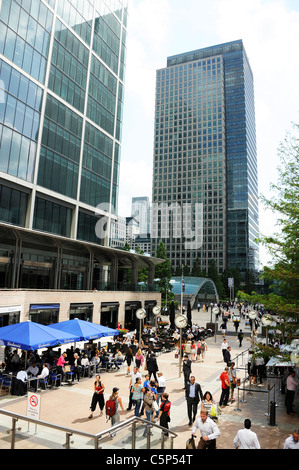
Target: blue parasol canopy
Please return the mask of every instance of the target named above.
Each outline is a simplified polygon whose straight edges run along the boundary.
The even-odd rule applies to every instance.
[[[79,341],[78,336],[72,334],[67,332],[59,331],[51,327],[29,321],[26,321],[15,324],[6,326],[0,328],[0,339],[3,343],[5,345],[25,350],[33,350],[63,344]]]
[[[75,319],[57,323],[51,325],[52,328],[79,336],[81,341],[86,340],[91,340],[103,337],[110,336],[115,336],[119,334],[119,332],[117,329],[113,329],[94,323],[75,318]]]

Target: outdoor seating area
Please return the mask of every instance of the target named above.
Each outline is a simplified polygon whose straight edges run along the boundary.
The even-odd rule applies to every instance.
[[[180,337],[177,331],[170,328],[168,322],[163,322],[157,327],[144,325],[140,341],[136,331],[120,334],[119,330],[112,329],[78,319],[74,319],[65,322],[57,323],[47,327],[33,322],[25,322],[0,328],[0,338],[5,346],[5,357],[0,367],[0,394],[24,395],[31,391],[45,390],[74,384],[83,379],[92,377],[99,373],[112,373],[121,369],[125,366],[127,352],[130,346],[134,358],[139,348],[145,358],[150,352],[159,355],[178,349]],[[201,339],[213,335],[212,330],[198,327],[196,324],[192,329],[192,333],[195,338]],[[107,337],[104,345],[96,339]],[[184,336],[183,341],[188,339],[188,329]]]

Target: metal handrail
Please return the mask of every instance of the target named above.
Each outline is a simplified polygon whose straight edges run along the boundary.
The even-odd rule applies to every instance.
[[[66,434],[66,442],[64,446],[66,449],[70,449],[70,437],[74,434],[93,440],[95,449],[98,449],[99,442],[105,438],[131,425],[132,425],[132,449],[135,449],[136,439],[136,425],[138,421],[148,426],[147,431],[147,447],[150,448],[150,428],[155,427],[161,430],[162,435],[161,446],[162,450],[164,448],[165,434],[166,433],[170,434],[171,441],[170,448],[173,449],[173,439],[178,436],[176,433],[157,424],[138,417],[132,417],[106,430],[96,434],[94,434],[83,431],[76,430],[62,426],[32,418],[13,412],[2,409],[0,409],[0,414],[7,416],[12,418],[11,441],[11,449],[15,449],[16,422],[19,420],[23,420],[27,422],[61,431]]]

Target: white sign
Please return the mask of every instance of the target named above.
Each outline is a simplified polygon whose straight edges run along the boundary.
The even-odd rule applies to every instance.
[[[38,419],[40,419],[40,405],[41,395],[39,394],[28,392],[27,409],[27,416],[31,418]]]

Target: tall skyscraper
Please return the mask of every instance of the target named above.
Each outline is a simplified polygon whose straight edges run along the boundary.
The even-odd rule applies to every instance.
[[[258,247],[255,240],[258,235],[258,188],[255,119],[253,76],[242,41],[238,40],[229,43],[217,45],[174,56],[167,58],[167,67],[157,71],[156,80],[155,133],[152,203],[157,208],[166,203],[169,209],[174,205],[181,207],[180,215],[182,219],[180,237],[176,231],[177,216],[170,209],[168,221],[162,220],[160,210],[153,218],[155,237],[152,241],[152,252],[155,253],[160,238],[164,241],[173,269],[186,265],[191,269],[196,258],[200,260],[201,269],[207,270],[210,262],[214,258],[220,273],[226,269],[238,266],[242,272],[258,268]],[[184,232],[184,212],[189,206],[192,221],[187,230],[195,229],[195,206],[202,204],[202,244],[192,249],[186,249],[186,229]],[[169,237],[163,237],[163,223],[169,225]]]
[[[116,218],[117,207],[126,50],[127,0],[5,0],[0,3],[0,277],[0,288],[18,289],[19,297],[0,294],[0,325],[24,319],[37,319],[47,322],[69,319],[69,315],[85,312],[88,320],[93,307],[94,320],[107,322],[117,326],[117,313],[119,308],[121,323],[131,325],[134,318],[134,311],[141,303],[141,297],[136,304],[130,291],[138,290],[138,268],[149,267],[149,285],[153,284],[155,261],[109,248],[110,222]],[[121,305],[109,291],[120,290],[125,292]],[[39,289],[44,292],[29,294],[27,301],[20,289]],[[72,297],[57,291],[77,290],[75,304]],[[94,289],[107,292],[96,298],[89,295]],[[126,269],[132,269],[131,284],[125,279]]]

